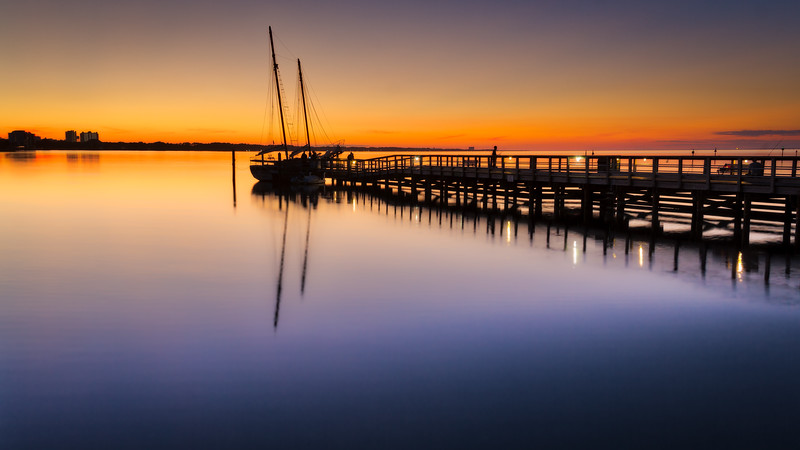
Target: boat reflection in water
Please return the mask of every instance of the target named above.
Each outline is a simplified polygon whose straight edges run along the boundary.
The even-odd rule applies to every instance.
[[[321,190],[321,185],[317,184],[305,185],[276,185],[266,182],[258,182],[253,186],[252,194],[263,198],[274,197],[278,199],[278,209],[283,211],[283,225],[279,263],[276,287],[275,309],[273,323],[273,327],[277,329],[279,318],[281,298],[283,288],[284,272],[286,256],[286,242],[289,225],[290,204],[295,203],[307,209],[305,239],[305,247],[303,253],[302,275],[300,288],[301,296],[304,294],[306,281],[311,227],[312,210],[316,208]]]

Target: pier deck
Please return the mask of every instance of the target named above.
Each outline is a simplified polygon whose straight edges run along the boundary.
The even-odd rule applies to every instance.
[[[797,173],[798,157],[746,157],[606,156],[507,156],[499,157],[448,154],[444,155],[394,155],[370,159],[329,161],[325,175],[336,184],[390,190],[400,195],[422,196],[423,201],[443,203],[511,209],[537,217],[542,215],[544,202],[557,218],[569,211],[579,211],[584,221],[601,220],[625,226],[633,219],[649,220],[654,231],[662,230],[660,221],[667,218],[688,223],[694,236],[702,239],[703,230],[713,226],[732,228],[736,239],[744,245],[748,245],[751,227],[776,228],[783,236],[783,243],[798,246],[798,222],[800,218],[800,178]]]

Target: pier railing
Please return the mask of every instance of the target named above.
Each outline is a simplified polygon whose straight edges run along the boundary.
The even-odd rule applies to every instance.
[[[327,173],[329,177],[345,180],[367,180],[379,178],[415,176],[430,177],[452,177],[521,182],[525,181],[576,184],[600,184],[643,187],[651,185],[669,188],[688,188],[727,191],[746,191],[763,193],[800,194],[800,178],[797,171],[798,157],[773,157],[753,156],[729,157],[687,156],[683,157],[667,156],[566,156],[518,155],[493,157],[486,155],[445,155],[394,155],[368,159],[328,161]]]

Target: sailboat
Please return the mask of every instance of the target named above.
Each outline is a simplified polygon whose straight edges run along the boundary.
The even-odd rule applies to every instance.
[[[251,173],[256,179],[277,184],[315,185],[324,183],[325,179],[323,165],[320,157],[311,149],[305,93],[305,88],[303,84],[302,69],[298,58],[298,68],[307,143],[304,147],[289,152],[286,137],[286,129],[280,85],[278,81],[278,65],[276,59],[271,27],[269,27],[270,45],[278,104],[282,137],[282,144],[270,146],[258,153],[255,158],[251,160],[250,169]],[[265,159],[264,155],[277,150],[278,159]],[[302,153],[301,157],[296,157],[298,153]]]

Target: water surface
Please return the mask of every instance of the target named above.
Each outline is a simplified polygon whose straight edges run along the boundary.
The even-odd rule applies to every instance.
[[[800,441],[796,428],[800,414],[800,280],[796,257],[670,240],[537,223],[398,204],[368,195],[329,190],[318,196],[255,189],[244,157],[239,155],[233,184],[231,154],[167,152],[41,152],[0,157],[0,448],[98,448],[796,448]]]

